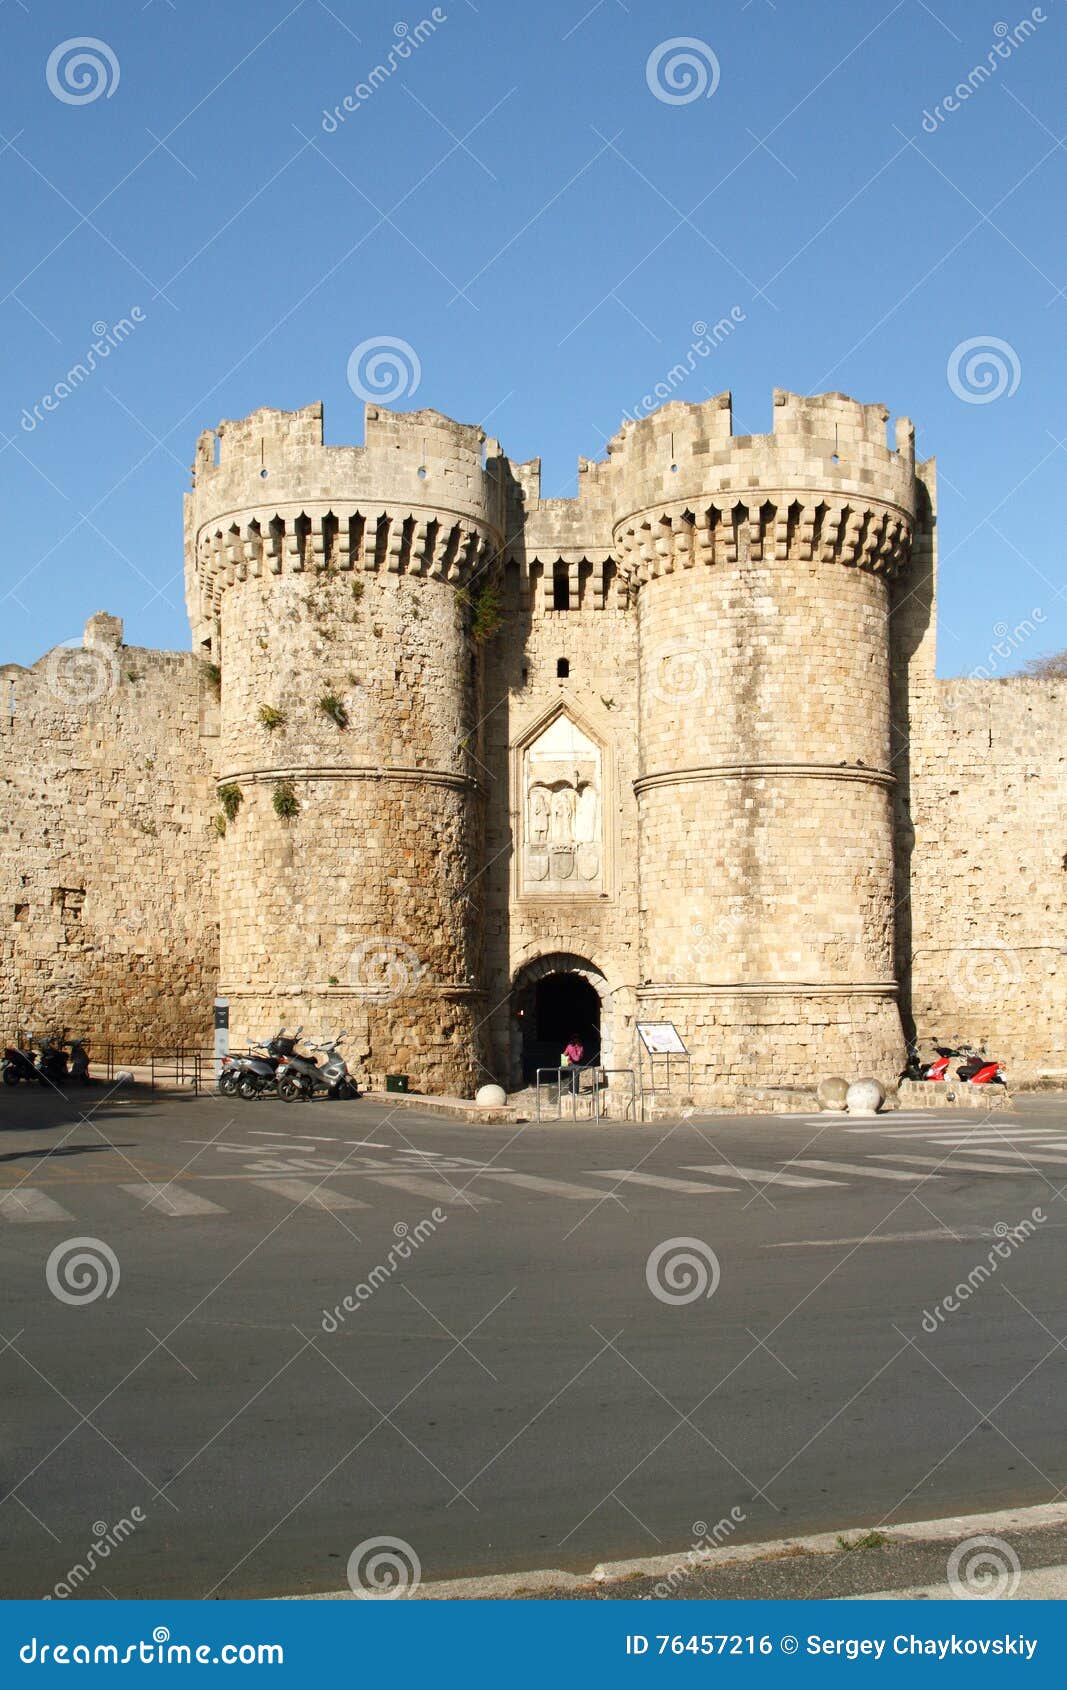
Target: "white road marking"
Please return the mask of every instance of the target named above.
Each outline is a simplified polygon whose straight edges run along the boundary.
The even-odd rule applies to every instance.
[[[381,1149],[389,1149],[393,1147],[385,1143],[379,1143],[375,1141],[341,1141],[351,1146]]]
[[[1060,1154],[1051,1154],[1041,1147],[1019,1151],[1000,1149],[988,1145],[982,1147],[982,1154],[1004,1158],[1009,1161],[1020,1161],[1030,1163],[1046,1163],[1056,1166],[1067,1166],[1067,1156]]]
[[[395,1188],[421,1197],[433,1199],[442,1204],[458,1204],[475,1207],[493,1204],[496,1200],[450,1186],[442,1181],[436,1181],[413,1174],[374,1174],[369,1176],[375,1183]]]
[[[875,1234],[858,1237],[831,1239],[816,1239],[775,1243],[765,1247],[777,1248],[851,1247],[865,1245],[919,1241],[931,1241],[958,1242],[989,1238],[994,1235],[989,1231],[971,1232],[950,1232],[945,1229],[885,1234]]]
[[[893,1155],[880,1156],[875,1159],[899,1162],[910,1162],[952,1173],[977,1171],[987,1173],[1008,1174],[1021,1171],[1005,1165],[977,1161],[973,1159],[964,1162],[947,1154],[941,1157],[936,1157],[897,1153]]]
[[[120,1185],[120,1189],[141,1200],[145,1208],[151,1208],[170,1217],[187,1217],[210,1214],[224,1214],[228,1211],[206,1198],[175,1185],[152,1185],[145,1183]]]
[[[56,1221],[69,1222],[75,1217],[39,1189],[22,1186],[17,1189],[0,1194],[0,1218],[8,1222],[23,1223]]]
[[[302,1205],[332,1211],[366,1209],[371,1206],[360,1200],[338,1192],[297,1179],[269,1179],[255,1178],[251,1183]]]
[[[540,1176],[517,1173],[494,1172],[481,1177],[487,1178],[541,1194],[586,1201],[590,1200],[603,1201],[607,1194],[600,1190]]]
[[[940,1132],[974,1130],[961,1127],[958,1122],[934,1119],[927,1121],[923,1126],[848,1128],[849,1133],[859,1135],[878,1134],[882,1136],[922,1136]],[[1009,1123],[982,1121],[976,1130],[995,1128],[1010,1134],[1019,1130]],[[1054,1129],[1047,1129],[1050,1133]]]
[[[982,1131],[968,1134],[949,1133],[939,1133],[930,1135],[931,1143],[965,1145],[970,1143],[977,1144],[983,1147],[988,1144],[1023,1144],[1034,1143],[1055,1149],[1047,1134],[1035,1132]]]
[[[770,1185],[774,1184],[796,1188],[817,1189],[839,1185],[843,1182],[827,1179],[814,1179],[792,1175],[782,1171],[748,1168],[727,1164],[704,1164],[700,1165],[687,1165],[690,1171],[704,1172],[718,1175],[739,1177],[752,1184]]]
[[[594,1177],[616,1180],[622,1182],[664,1189],[687,1194],[713,1193],[726,1191],[736,1193],[737,1186],[729,1187],[699,1182],[693,1182],[631,1170],[586,1170]]]
[[[336,1135],[319,1135],[289,1134],[251,1127],[246,1130],[259,1136],[266,1136],[274,1138],[282,1138],[299,1137],[305,1142],[339,1142]]]
[[[864,1175],[894,1181],[905,1181],[912,1184],[921,1179],[939,1177],[935,1175],[924,1176],[917,1172],[909,1172],[894,1170],[873,1168],[867,1163],[855,1165],[833,1161],[806,1159],[791,1161],[790,1166],[833,1172]]]

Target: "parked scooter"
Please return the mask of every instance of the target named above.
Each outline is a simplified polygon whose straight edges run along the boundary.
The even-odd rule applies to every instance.
[[[286,1035],[283,1027],[268,1041],[253,1041],[249,1052],[222,1058],[222,1067],[218,1083],[219,1092],[227,1096],[239,1095],[247,1101],[275,1088],[279,1061],[293,1053],[303,1028],[299,1027],[293,1035]]]
[[[310,1056],[294,1053],[283,1057],[278,1068],[278,1096],[288,1101],[300,1098],[308,1101],[317,1093],[322,1093],[329,1099],[358,1098],[358,1087],[338,1049],[346,1035],[343,1031],[333,1040],[317,1045],[309,1045],[307,1050],[323,1054],[324,1060],[320,1065]]]
[[[0,1065],[0,1075],[4,1084],[12,1087],[22,1083],[35,1084],[41,1082],[32,1048],[33,1044],[32,1037],[27,1037],[25,1047],[15,1046],[5,1048]]]
[[[80,1084],[89,1084],[91,1080],[89,1069],[89,1057],[86,1045],[86,1041],[80,1039],[72,1041],[70,1049],[70,1078]]]
[[[38,1038],[38,1053],[36,1064],[39,1079],[44,1083],[59,1087],[64,1084],[68,1076],[68,1055],[65,1046],[65,1039],[61,1036],[53,1038],[49,1035]]]
[[[958,1053],[965,1058],[957,1070],[957,1075],[960,1080],[973,1085],[1006,1085],[1003,1066],[998,1062],[989,1059],[985,1052],[969,1046],[962,1046]]]
[[[937,1082],[945,1080],[952,1055],[959,1054],[939,1047],[936,1059],[927,1063],[923,1061],[916,1041],[910,1041],[907,1047],[908,1062],[901,1075],[901,1079],[917,1082]]]

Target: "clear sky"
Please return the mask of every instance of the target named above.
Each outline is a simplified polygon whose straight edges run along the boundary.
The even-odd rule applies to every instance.
[[[435,9],[419,0],[0,0],[0,188],[3,198],[0,472],[3,524],[1,661],[31,662],[103,607],[124,616],[128,642],[184,649],[181,500],[198,431],[262,405],[290,408],[322,398],[330,443],[360,442],[363,407],[347,377],[353,348],[388,336],[401,341],[398,408],[429,406],[486,427],[516,460],[542,455],[546,493],[574,494],[577,455],[598,456],[625,413],[691,349],[695,325],[734,314],[735,328],[675,393],[688,400],[732,388],[736,433],[770,429],[772,389],[839,390],[914,418],[920,456],[938,455],[941,478],[941,672],[988,668],[1002,674],[1067,643],[1063,504],[1067,443],[1067,147],[1067,9],[1062,0],[992,7],[974,0],[721,0],[714,5],[632,0],[447,0]],[[116,323],[87,377],[64,391],[65,373]]]

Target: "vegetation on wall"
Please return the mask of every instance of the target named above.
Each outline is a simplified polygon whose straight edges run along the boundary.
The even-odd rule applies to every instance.
[[[275,783],[272,801],[275,812],[281,819],[291,819],[299,813],[300,805],[296,793],[295,786],[291,780],[283,779]]]
[[[320,712],[335,722],[338,727],[343,728],[347,727],[349,718],[347,710],[341,698],[332,692],[327,692],[320,697],[318,704]]]
[[[263,703],[258,710],[258,721],[269,731],[273,731],[285,723],[285,714],[272,706]]]
[[[235,819],[243,801],[243,794],[240,786],[234,783],[225,783],[218,788],[218,795],[226,820],[231,822]]]
[[[485,578],[469,596],[472,614],[471,623],[471,637],[476,645],[486,644],[496,636],[503,624],[503,615],[498,587],[494,581]]]

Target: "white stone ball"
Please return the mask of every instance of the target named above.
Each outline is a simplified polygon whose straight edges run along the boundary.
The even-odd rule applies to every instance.
[[[115,1075],[114,1085],[131,1085],[135,1083],[133,1074],[128,1068],[120,1071]]]
[[[820,1082],[817,1091],[817,1096],[822,1109],[826,1111],[837,1111],[841,1112],[845,1110],[848,1091],[848,1083],[843,1077],[831,1077]]]
[[[480,1105],[500,1107],[505,1105],[507,1101],[507,1095],[503,1088],[496,1084],[485,1084],[480,1087],[476,1093],[475,1102]]]
[[[885,1092],[880,1082],[872,1078],[864,1078],[849,1084],[846,1100],[847,1111],[851,1115],[871,1116],[878,1112],[885,1100]]]

